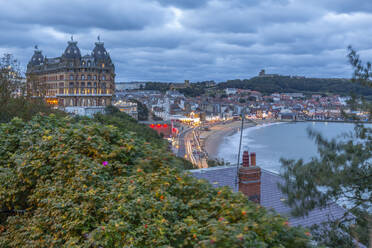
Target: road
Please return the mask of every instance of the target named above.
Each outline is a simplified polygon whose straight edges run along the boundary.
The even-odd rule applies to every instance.
[[[185,130],[179,134],[178,141],[179,148],[178,149],[177,156],[182,157],[188,160],[193,164],[199,168],[207,168],[208,166],[205,157],[201,155],[204,153],[200,145],[199,139],[197,133],[198,129],[193,127]]]

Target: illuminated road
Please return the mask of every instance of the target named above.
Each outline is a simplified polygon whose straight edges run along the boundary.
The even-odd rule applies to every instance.
[[[197,135],[196,136],[197,130],[197,128],[190,128],[180,133],[179,138],[178,145],[179,143],[179,148],[177,154],[177,156],[182,157],[188,160],[197,167],[200,168],[207,168],[208,166],[205,157],[201,155],[204,153],[200,145],[199,139]]]

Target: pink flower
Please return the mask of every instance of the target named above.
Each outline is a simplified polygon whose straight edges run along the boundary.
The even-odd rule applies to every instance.
[[[107,166],[108,165],[108,161],[103,161],[102,164],[103,166]]]

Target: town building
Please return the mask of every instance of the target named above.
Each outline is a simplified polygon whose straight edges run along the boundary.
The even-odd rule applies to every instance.
[[[119,100],[114,102],[113,101],[113,106],[117,107],[119,110],[120,111],[125,113],[129,115],[135,119],[138,120],[138,107],[136,102],[132,102],[128,101]]]
[[[33,97],[45,98],[46,102],[68,112],[73,112],[79,114],[84,114],[86,109],[90,108],[90,112],[102,112],[105,106],[110,105],[115,88],[115,68],[109,54],[106,50],[103,43],[98,39],[91,54],[82,56],[76,42],[71,38],[64,52],[60,57],[52,58],[48,58],[43,55],[41,50],[36,47],[33,55],[27,66],[26,79],[27,77],[27,94]]]

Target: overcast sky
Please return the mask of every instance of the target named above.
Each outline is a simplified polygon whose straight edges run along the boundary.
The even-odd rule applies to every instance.
[[[347,46],[351,45],[358,50],[363,60],[372,60],[372,0],[201,0],[62,0],[0,0],[0,53],[12,53],[21,61],[21,65],[25,68],[37,44],[47,57],[56,57],[62,54],[71,36],[77,41],[83,55],[90,53],[99,34],[116,66],[117,81],[171,81],[182,82],[185,78],[193,81],[214,80],[218,82],[229,79],[248,78],[257,75],[260,69],[265,69],[267,73],[276,73],[286,75],[302,75],[310,77],[351,77],[351,70],[346,58]]]

